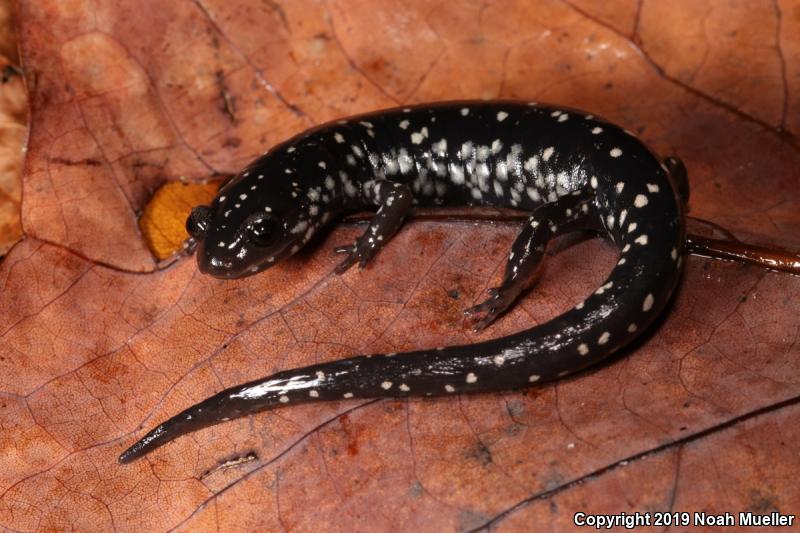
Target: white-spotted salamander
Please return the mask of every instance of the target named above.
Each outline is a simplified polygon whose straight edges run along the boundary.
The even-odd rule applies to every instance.
[[[469,345],[382,355],[367,355],[290,370],[225,390],[160,424],[120,456],[120,462],[128,462],[187,432],[270,408],[313,401],[421,395],[439,395],[506,390],[555,379],[600,362],[642,333],[666,305],[680,277],[685,240],[684,205],[688,192],[685,168],[677,158],[659,159],[632,134],[604,120],[577,110],[508,101],[467,101],[415,106],[366,114],[316,127],[271,149],[222,187],[212,205],[194,208],[186,227],[194,242],[200,270],[220,278],[236,278],[256,273],[297,252],[318,230],[346,212],[378,208],[365,233],[351,245],[335,249],[345,257],[336,271],[341,273],[356,262],[363,267],[396,233],[413,206],[503,206],[531,212],[511,249],[501,285],[491,290],[488,300],[468,310],[482,328],[507,309],[530,284],[550,238],[577,230],[592,230],[610,239],[621,250],[618,262],[602,286],[572,309],[541,325],[506,337]]]

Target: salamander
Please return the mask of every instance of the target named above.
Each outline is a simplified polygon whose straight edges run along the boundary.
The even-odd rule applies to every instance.
[[[619,259],[602,285],[573,308],[547,322],[512,335],[473,344],[390,354],[363,355],[284,371],[222,391],[161,423],[122,454],[118,461],[126,463],[190,431],[264,410],[307,402],[363,398],[447,395],[514,389],[561,378],[602,361],[644,332],[668,303],[681,275],[685,242],[685,205],[688,195],[686,168],[677,157],[659,158],[629,131],[583,111],[515,101],[460,101],[413,106],[368,113],[315,127],[273,147],[224,185],[211,205],[195,207],[186,223],[201,272],[220,278],[237,278],[258,273],[295,253],[325,226],[348,212],[377,209],[365,232],[353,242],[334,249],[343,256],[335,271],[340,274],[356,263],[362,268],[390,241],[414,206],[502,206],[531,213],[511,247],[502,281],[481,304],[466,310],[478,330],[495,320],[531,285],[549,240],[569,232],[587,230],[609,239],[619,250]]]

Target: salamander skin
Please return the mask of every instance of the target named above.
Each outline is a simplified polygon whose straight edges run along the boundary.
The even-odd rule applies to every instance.
[[[162,423],[120,456],[120,462],[128,462],[177,437],[219,422],[276,407],[308,402],[360,398],[444,395],[511,389],[556,379],[598,363],[642,333],[665,307],[680,277],[685,238],[684,204],[688,193],[685,168],[677,158],[660,161],[635,136],[610,123],[577,110],[510,101],[441,103],[374,112],[316,127],[273,148],[224,185],[212,205],[196,207],[186,225],[195,242],[200,271],[222,278],[236,278],[256,273],[295,253],[321,228],[346,212],[378,208],[369,228],[352,244],[336,249],[345,256],[336,272],[342,272],[353,264],[365,265],[394,235],[413,206],[503,206],[531,212],[511,249],[502,283],[491,291],[487,301],[468,310],[482,328],[507,309],[531,283],[549,239],[574,230],[591,230],[611,240],[621,250],[618,262],[602,285],[571,310],[543,324],[509,336],[475,344],[384,355],[366,355],[285,371],[223,391]]]

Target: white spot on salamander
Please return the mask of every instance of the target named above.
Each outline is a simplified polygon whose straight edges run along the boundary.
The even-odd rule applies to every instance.
[[[591,132],[592,134],[597,135],[601,133],[603,131],[601,127],[596,127],[591,130]]]
[[[634,206],[638,208],[641,208],[648,204],[649,201],[646,195],[642,194],[639,194],[635,197],[634,202]]]
[[[548,147],[543,151],[542,155],[542,159],[545,161],[549,161],[549,160],[552,156],[554,152],[554,147],[550,146],[552,147]]]
[[[301,220],[297,222],[297,223],[291,230],[292,235],[293,234],[298,234],[303,232],[307,229],[308,225],[307,221],[303,220]]]
[[[651,310],[653,306],[654,302],[654,298],[651,292],[646,297],[643,302],[642,311],[647,312]]]
[[[623,152],[620,148],[615,147],[614,149],[613,147],[609,153],[613,158],[617,158],[621,156]]]
[[[499,111],[496,116],[496,118],[498,122],[502,122],[504,120],[508,117],[508,113],[503,111]]]
[[[603,345],[607,343],[610,338],[610,334],[607,330],[606,332],[602,333],[598,340],[598,344]]]
[[[427,127],[423,127],[419,132],[415,132],[411,134],[411,140],[413,144],[421,144],[424,138],[428,138],[428,132]]]
[[[467,374],[466,378],[466,382],[469,383],[473,383],[477,382],[478,378],[477,377],[474,373],[471,372]]]
[[[447,143],[446,139],[442,138],[441,140],[436,143],[432,144],[432,150],[442,156],[445,156],[447,151]]]
[[[354,144],[355,145],[351,145],[351,149],[353,152],[357,157],[363,157],[363,152],[360,147]]]
[[[609,282],[605,284],[596,290],[595,293],[599,295],[604,293],[607,290],[613,287],[613,281],[609,281]]]
[[[463,168],[455,165],[451,165],[450,174],[451,179],[454,184],[462,184],[465,182],[465,178]]]
[[[385,389],[383,390],[388,390],[392,388],[393,383],[389,381],[385,381],[381,383],[381,388]]]
[[[589,351],[587,344],[583,343],[581,343],[577,348],[579,354],[582,355],[587,355]]]
[[[401,149],[397,159],[398,166],[401,173],[405,174],[409,172],[413,169],[414,165],[414,161],[405,149]]]

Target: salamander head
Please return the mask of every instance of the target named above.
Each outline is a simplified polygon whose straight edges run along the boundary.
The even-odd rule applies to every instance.
[[[197,259],[200,271],[218,278],[239,278],[262,271],[296,252],[313,234],[319,225],[316,220],[311,219],[309,210],[295,188],[288,184],[276,183],[277,180],[259,181],[257,175],[248,177],[246,172],[224,186],[210,206],[202,205],[194,208],[186,222],[186,230],[197,243]]]

